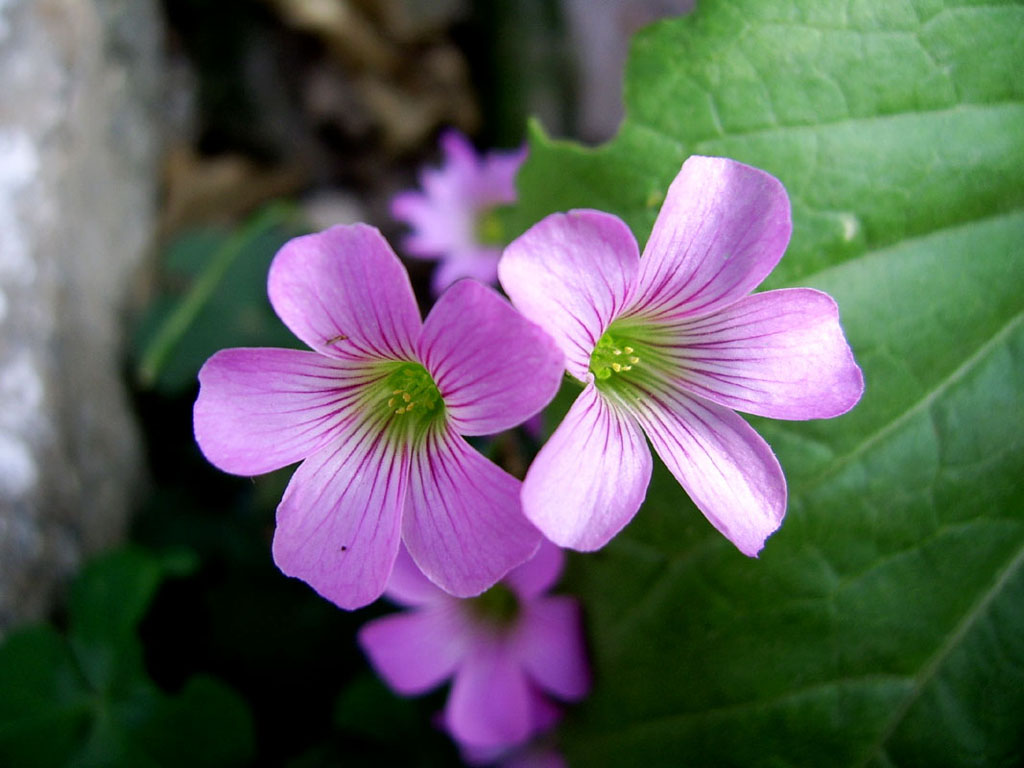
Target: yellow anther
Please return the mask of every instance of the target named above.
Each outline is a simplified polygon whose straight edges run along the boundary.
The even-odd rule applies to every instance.
[[[621,369],[623,371],[628,371],[632,369],[632,365],[624,365],[626,366],[622,366]]]
[[[633,348],[629,346],[625,346],[622,351],[626,353],[626,354],[630,354],[634,352]]]
[[[622,350],[616,348],[616,349],[613,350],[613,355],[620,355],[622,354]]]
[[[614,372],[621,372],[623,369],[622,365],[618,363],[612,363],[611,366]]]
[[[409,403],[405,408],[406,413],[407,412],[412,410],[412,409],[416,403],[412,402],[413,403]]]
[[[402,408],[396,409],[395,413],[398,414],[402,414],[406,413],[407,409],[408,408],[403,407]]]
[[[403,400],[408,404],[411,400],[411,396],[407,393],[403,393],[402,396]]]
[[[637,356],[631,356],[628,358],[629,362],[634,364],[639,362],[639,357]]]
[[[396,398],[392,397],[388,399],[388,407],[394,407],[395,403],[395,399]]]
[[[403,390],[399,389],[395,389],[397,390],[393,390],[392,393],[394,395],[399,395],[403,393]]]

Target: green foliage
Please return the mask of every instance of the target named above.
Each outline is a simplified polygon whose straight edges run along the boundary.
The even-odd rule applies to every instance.
[[[164,252],[162,290],[138,323],[133,344],[137,380],[145,387],[153,387],[168,397],[186,391],[195,383],[199,368],[214,352],[227,347],[252,346],[296,347],[296,339],[279,321],[267,301],[266,284],[269,265],[277,250],[289,239],[304,232],[291,205],[276,202],[265,207],[237,229],[200,228],[184,232],[172,240]]]
[[[160,559],[136,549],[125,549],[106,555],[85,567],[72,587],[68,606],[69,626],[66,638],[49,626],[26,627],[8,636],[0,651],[0,764],[15,766],[84,766],[125,767],[226,766],[247,764],[254,752],[252,725],[247,706],[233,691],[213,679],[197,676],[189,680],[179,694],[168,695],[155,686],[146,673],[137,628],[164,576],[189,572],[194,566],[189,557],[177,556]]]
[[[861,405],[841,419],[803,424],[753,420],[778,453],[791,485],[788,518],[757,560],[747,560],[711,528],[661,466],[638,518],[602,553],[573,559],[571,583],[586,600],[598,680],[592,698],[569,719],[565,746],[575,765],[684,765],[784,766],[1017,765],[1024,755],[1024,412],[1020,402],[1024,376],[1024,85],[1024,7],[1021,3],[938,0],[704,0],[692,16],[652,26],[635,37],[627,74],[627,118],[616,140],[595,151],[548,139],[535,125],[514,221],[521,230],[551,211],[590,206],[620,214],[644,242],[669,183],[688,154],[726,155],[769,170],[784,182],[793,202],[794,234],[788,253],[764,287],[810,285],[834,294],[868,386]]]

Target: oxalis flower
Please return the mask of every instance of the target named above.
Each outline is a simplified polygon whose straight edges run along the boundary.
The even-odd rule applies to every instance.
[[[440,168],[422,170],[420,177],[421,191],[407,191],[394,196],[391,205],[392,216],[410,225],[412,231],[402,242],[402,249],[413,257],[441,260],[433,276],[433,290],[438,293],[459,278],[468,277],[487,283],[496,283],[497,265],[503,243],[500,223],[494,212],[498,206],[514,202],[516,198],[515,176],[526,156],[526,150],[494,151],[479,155],[467,139],[456,131],[450,130],[442,134],[440,142],[444,157]]]
[[[524,743],[534,735],[549,729],[559,718],[559,709],[547,696],[572,702],[585,696],[591,683],[585,655],[579,605],[572,597],[545,594],[558,579],[565,558],[561,550],[545,541],[533,558],[509,573],[498,585],[476,598],[459,601],[425,580],[406,555],[400,554],[386,592],[387,598],[411,610],[374,619],[359,630],[358,641],[378,673],[395,692],[405,695],[422,694],[453,678],[444,714],[444,725],[474,763],[499,758],[504,750]]]
[[[268,282],[269,299],[280,318],[312,351],[276,349],[228,349],[215,354],[199,371],[200,391],[194,410],[195,436],[205,456],[223,471],[253,476],[300,461],[278,508],[272,555],[281,570],[304,581],[344,609],[367,605],[383,592],[402,539],[419,568],[440,587],[459,596],[477,595],[534,553],[541,537],[521,513],[518,481],[478,453],[459,436],[489,434],[514,426],[538,411],[553,397],[562,374],[562,354],[538,327],[526,320],[493,290],[472,281],[460,281],[443,294],[422,323],[405,268],[376,229],[354,224],[290,240],[273,259]]]
[[[533,463],[523,484],[524,511],[549,539],[561,545],[587,551],[600,548],[628,523],[643,502],[653,466],[644,433],[654,449],[710,522],[745,554],[754,556],[783,521],[787,484],[770,446],[732,409],[777,419],[833,418],[855,406],[863,391],[863,378],[839,325],[837,306],[827,294],[803,287],[747,295],[775,268],[792,233],[789,202],[782,184],[769,174],[728,159],[691,156],[671,185],[641,259],[634,236],[620,218],[588,209],[548,216],[509,245],[499,265],[500,282],[520,312],[544,326],[566,354],[568,372],[586,386]]]

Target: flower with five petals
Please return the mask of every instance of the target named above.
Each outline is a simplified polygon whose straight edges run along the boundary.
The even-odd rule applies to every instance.
[[[708,520],[746,555],[755,556],[782,521],[786,506],[786,482],[772,449],[734,410],[780,419],[817,419],[838,416],[856,405],[863,391],[863,378],[839,325],[837,304],[826,294],[806,287],[750,293],[775,267],[788,244],[791,228],[789,199],[779,180],[764,172],[728,159],[693,156],[687,160],[670,187],[641,258],[636,241],[625,223],[613,215],[584,209],[546,217],[508,246],[499,265],[500,282],[518,310],[550,332],[565,354],[568,373],[585,385],[581,394],[531,465],[523,484],[524,513],[548,538],[562,546],[588,551],[602,547],[631,520],[645,498],[653,461],[645,437]]]
[[[354,608],[373,602],[384,590],[402,541],[420,569],[438,586],[460,597],[478,594],[535,553],[541,537],[522,514],[519,498],[520,482],[478,453],[460,435],[488,435],[521,423],[545,406],[558,388],[563,366],[562,355],[547,335],[520,315],[492,289],[470,280],[458,282],[440,297],[424,322],[421,318],[406,271],[377,229],[355,224],[293,239],[276,254],[268,279],[269,298],[278,316],[312,351],[277,349],[226,349],[212,356],[199,372],[200,391],[194,410],[195,438],[206,457],[222,471],[255,476],[300,461],[278,507],[272,554],[282,572],[302,579],[342,608]]]

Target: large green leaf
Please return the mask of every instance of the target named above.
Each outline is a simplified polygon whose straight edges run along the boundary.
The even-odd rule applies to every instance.
[[[550,211],[591,206],[619,214],[644,242],[669,182],[689,154],[727,155],[766,169],[784,181],[794,205],[794,235],[787,255],[765,286],[810,285],[834,294],[868,386],[855,411],[836,420],[802,423],[753,421],[777,451],[791,485],[788,518],[757,560],[747,560],[713,530],[661,466],[637,519],[601,553],[574,558],[570,581],[586,602],[596,674],[593,696],[570,719],[565,736],[568,755],[578,765],[850,765],[1017,765],[1024,755],[1024,186],[1024,8],[1020,2],[955,2],[948,0],[704,0],[692,16],[655,25],[635,37],[627,74],[627,118],[616,140],[596,151],[550,140],[535,126],[514,219],[520,230]]]

